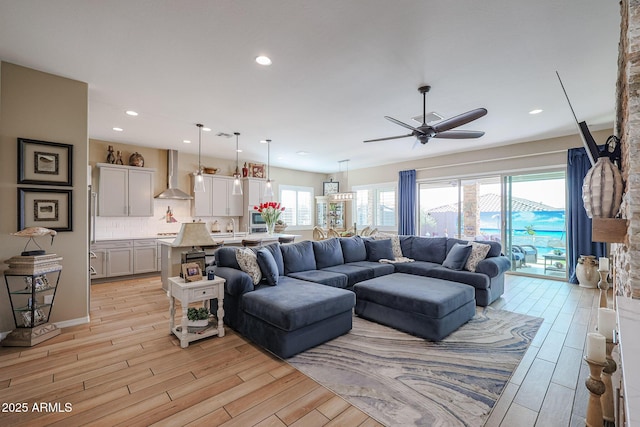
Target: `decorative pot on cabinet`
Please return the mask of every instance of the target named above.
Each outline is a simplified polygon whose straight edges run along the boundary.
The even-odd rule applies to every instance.
[[[581,255],[577,261],[576,270],[576,276],[581,287],[590,288],[596,288],[600,278],[599,274],[597,270],[597,262],[595,256],[589,255]]]
[[[140,154],[138,152],[134,152],[129,158],[129,165],[132,166],[140,167],[144,167],[144,157]]]

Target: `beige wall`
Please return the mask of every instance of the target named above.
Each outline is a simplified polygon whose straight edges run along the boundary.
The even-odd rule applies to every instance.
[[[398,172],[402,170],[416,169],[418,180],[484,175],[566,167],[567,152],[569,148],[582,147],[582,142],[578,134],[568,136],[535,141],[479,150],[475,150],[442,156],[417,159],[412,161],[350,171],[348,177],[349,187],[360,185],[398,181]],[[592,132],[593,136],[597,143],[603,144],[607,137],[614,132],[610,129]],[[345,190],[343,183],[346,178],[344,174],[329,175],[341,182],[340,189]],[[416,147],[417,152],[429,150],[428,145]],[[433,139],[429,144],[447,144],[446,140],[438,141]]]
[[[88,320],[89,308],[88,268],[87,163],[87,139],[88,89],[87,84],[0,61],[0,145],[2,154],[0,158],[0,198],[2,202],[2,217],[0,223],[0,257],[2,261],[19,254],[26,243],[26,239],[8,235],[18,230],[17,207],[17,137],[69,144],[73,145],[73,197],[73,232],[59,232],[51,248],[46,241],[40,242],[48,253],[55,253],[63,257],[63,269],[50,320],[55,322],[79,323]],[[6,332],[15,328],[5,284],[0,287],[0,332]],[[39,187],[30,185],[20,187]],[[3,263],[1,269],[7,268]]]

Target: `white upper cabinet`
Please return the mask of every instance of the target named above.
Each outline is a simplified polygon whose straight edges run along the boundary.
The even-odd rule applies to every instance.
[[[194,192],[194,202],[192,205],[192,215],[195,217],[208,217],[243,216],[243,196],[236,196],[232,194],[234,178],[229,177],[210,175],[204,175],[205,192]]]
[[[98,163],[99,172],[98,211],[99,216],[121,217],[126,216],[148,217],[153,216],[154,169]]]

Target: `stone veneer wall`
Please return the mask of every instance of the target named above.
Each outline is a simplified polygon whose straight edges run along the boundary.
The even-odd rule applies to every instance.
[[[621,209],[622,217],[629,221],[625,243],[612,244],[612,252],[615,256],[616,282],[619,294],[640,299],[640,227],[640,1],[621,0],[621,20],[616,97],[616,118],[615,131],[622,141],[622,171],[626,187]]]

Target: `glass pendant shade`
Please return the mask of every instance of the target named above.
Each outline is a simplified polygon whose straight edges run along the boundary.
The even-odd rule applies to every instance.
[[[264,197],[272,199],[274,196],[272,182],[270,179],[270,145],[271,141],[272,140],[268,139],[266,141],[268,149],[267,173],[267,179],[264,192]]]
[[[232,192],[232,196],[241,196],[243,193],[242,188],[242,184],[240,179],[241,175],[239,171],[239,162],[238,158],[239,152],[238,138],[240,134],[239,132],[234,132],[234,135],[236,135],[236,167],[234,175],[233,173],[234,178],[234,182]]]
[[[194,187],[194,192],[204,192],[206,191],[204,183],[204,178],[201,171],[199,171],[195,174]]]
[[[198,169],[196,173],[195,172],[194,192],[205,192],[206,190],[204,184],[204,177],[202,176],[201,155],[201,140],[202,130],[203,124],[195,124],[199,129],[199,144],[198,149],[199,147],[198,158]]]
[[[271,180],[267,180],[265,187],[264,196],[266,198],[273,198],[274,194],[273,192],[273,188]]]

